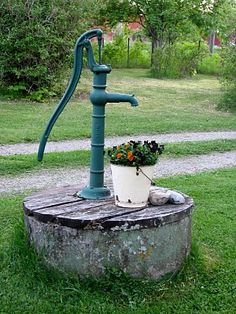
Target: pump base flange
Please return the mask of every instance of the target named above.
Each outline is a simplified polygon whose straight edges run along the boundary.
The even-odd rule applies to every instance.
[[[90,186],[83,188],[82,190],[76,193],[77,196],[84,199],[96,200],[101,199],[106,199],[111,197],[111,192],[109,188],[105,186],[101,187],[88,187]]]

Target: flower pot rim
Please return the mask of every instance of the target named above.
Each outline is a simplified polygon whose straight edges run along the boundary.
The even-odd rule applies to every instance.
[[[116,164],[111,162],[109,163],[113,166],[116,166],[128,168],[132,168],[143,167],[151,167],[156,165],[156,162],[155,164],[145,165],[126,165]]]

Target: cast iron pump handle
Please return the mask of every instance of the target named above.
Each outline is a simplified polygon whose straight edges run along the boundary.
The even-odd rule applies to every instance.
[[[105,107],[106,103],[129,102],[133,106],[137,106],[139,101],[132,95],[116,93],[108,93],[105,91],[107,74],[111,72],[111,66],[109,65],[101,64],[101,52],[102,30],[97,29],[84,33],[77,41],[74,52],[74,67],[72,76],[69,84],[62,98],[50,119],[41,140],[38,153],[38,161],[42,160],[46,143],[51,130],[57,119],[70,99],[75,89],[81,75],[83,60],[83,49],[86,48],[88,59],[88,65],[90,69],[94,74],[93,81],[93,89],[90,95],[90,99],[93,105],[92,118],[91,149],[90,182],[88,187],[87,186],[78,192],[78,196],[85,199],[102,199],[110,197],[111,193],[109,188],[104,185],[104,145],[105,113]],[[89,40],[94,37],[98,37],[99,55],[99,63],[95,63],[92,47]]]
[[[101,55],[102,35],[102,31],[99,29],[95,29],[86,32],[80,36],[76,43],[74,50],[74,60],[73,71],[71,79],[65,92],[54,112],[51,117],[48,123],[41,139],[39,148],[38,153],[38,160],[40,161],[42,160],[47,140],[54,125],[59,116],[69,101],[74,92],[80,78],[82,70],[83,64],[83,48],[86,48],[88,55],[88,64],[91,71],[98,65],[95,61],[93,56],[92,49],[91,45],[89,40],[97,36],[98,41],[99,53],[99,63],[101,63]]]

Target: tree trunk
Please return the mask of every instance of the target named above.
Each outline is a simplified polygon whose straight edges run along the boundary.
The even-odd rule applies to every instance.
[[[215,32],[213,31],[212,30],[210,35],[209,42],[209,50],[210,54],[213,54],[214,52],[214,48],[215,36]]]
[[[155,52],[158,46],[158,40],[154,37],[152,37],[151,42],[151,66],[153,66],[155,62]]]

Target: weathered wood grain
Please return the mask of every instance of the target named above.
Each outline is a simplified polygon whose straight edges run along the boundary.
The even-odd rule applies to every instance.
[[[26,216],[32,216],[39,221],[45,223],[53,223],[73,228],[94,229],[105,230],[115,228],[121,228],[125,229],[136,228],[148,228],[166,224],[181,220],[185,216],[190,214],[193,206],[193,200],[185,195],[186,202],[182,205],[167,204],[162,206],[148,206],[142,209],[138,208],[124,208],[116,206],[112,197],[104,200],[84,200],[77,197],[76,194],[81,188],[77,186],[66,186],[45,191],[31,195],[25,199],[23,205]]]

